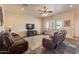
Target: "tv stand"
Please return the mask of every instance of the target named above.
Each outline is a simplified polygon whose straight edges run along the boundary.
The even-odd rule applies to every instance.
[[[27,37],[33,36],[37,35],[37,30],[27,30]]]

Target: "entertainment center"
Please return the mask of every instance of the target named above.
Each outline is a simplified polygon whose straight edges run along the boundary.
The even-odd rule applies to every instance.
[[[33,24],[26,24],[27,33],[27,37],[33,36],[37,35],[37,30],[35,30],[35,25]]]

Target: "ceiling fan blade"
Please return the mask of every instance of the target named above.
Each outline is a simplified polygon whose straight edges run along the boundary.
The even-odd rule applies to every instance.
[[[42,10],[38,10],[40,12],[44,12]]]
[[[24,4],[22,5],[27,7],[28,5],[29,4]]]
[[[53,13],[53,11],[46,11],[49,13]]]
[[[42,14],[44,13],[39,13]]]

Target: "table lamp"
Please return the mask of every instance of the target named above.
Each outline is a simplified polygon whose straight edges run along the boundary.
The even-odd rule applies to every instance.
[[[12,26],[10,24],[8,27],[8,31],[11,32],[11,30]]]

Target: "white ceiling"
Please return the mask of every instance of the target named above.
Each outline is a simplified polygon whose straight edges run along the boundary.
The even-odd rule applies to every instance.
[[[49,9],[48,10],[52,11],[54,12],[48,15],[52,15],[57,14],[64,12],[73,10],[79,7],[79,5],[77,4],[72,5],[72,7],[68,7],[71,5],[67,4],[27,4],[27,6],[25,6],[21,4],[4,4],[6,5],[2,5],[3,9],[8,13],[15,13],[13,14],[18,13],[19,15],[19,13],[33,16],[40,17],[41,17],[40,11],[39,10],[45,6]],[[21,9],[25,8],[24,9],[24,10]]]

